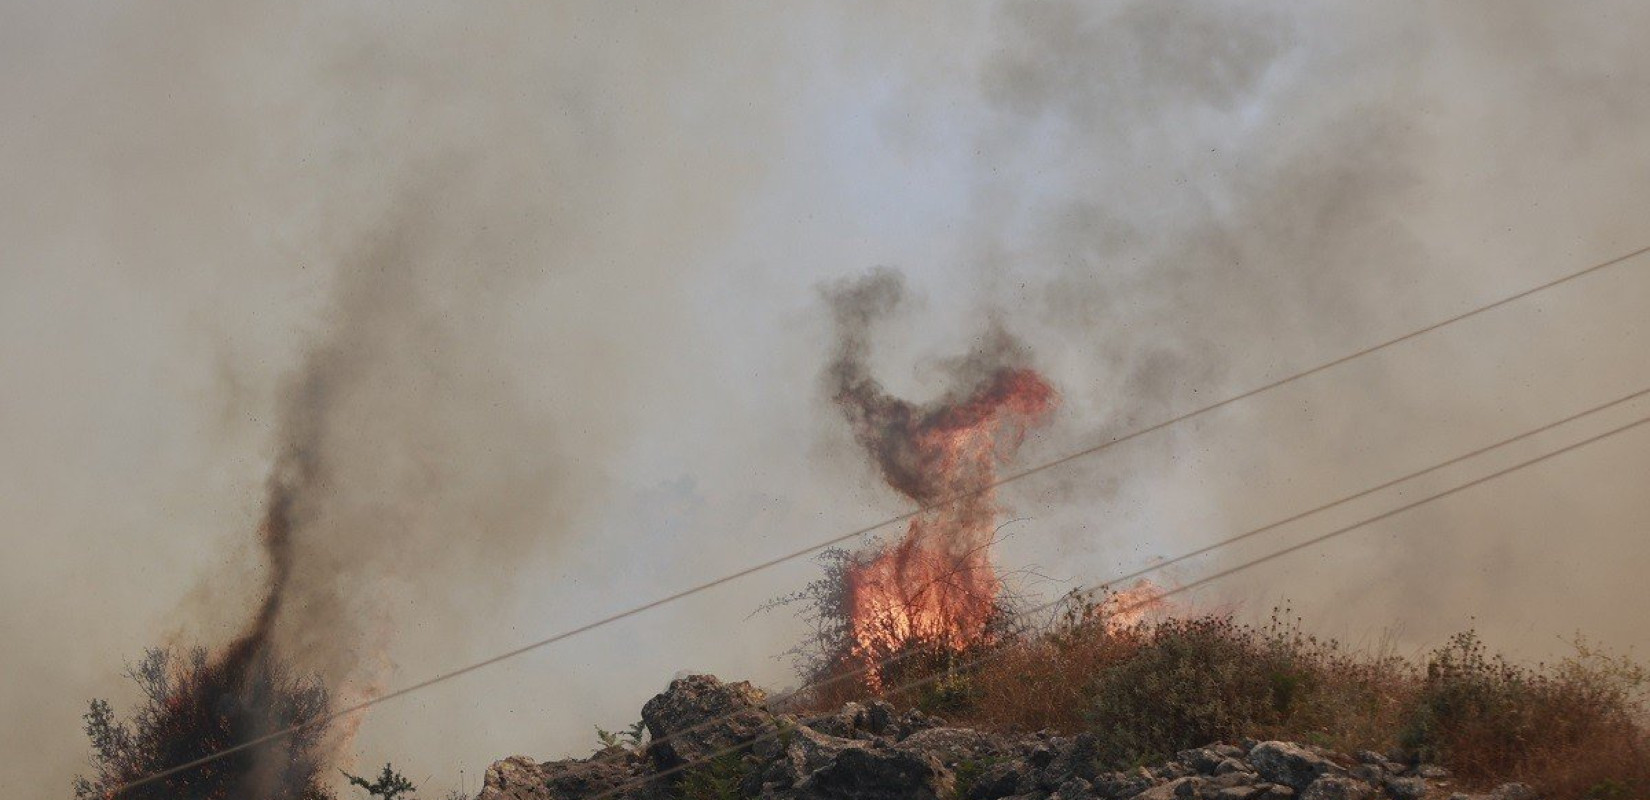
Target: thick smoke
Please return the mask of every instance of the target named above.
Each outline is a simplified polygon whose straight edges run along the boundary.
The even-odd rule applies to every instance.
[[[613,487],[615,454],[661,387],[681,377],[656,361],[681,327],[682,265],[724,234],[775,126],[761,90],[709,110],[671,104],[687,85],[721,82],[724,71],[761,74],[769,48],[743,48],[737,64],[701,58],[687,43],[700,33],[737,37],[739,17],[633,20],[630,11],[593,3],[579,26],[525,6],[491,23],[451,9],[242,10],[189,1],[145,9],[7,9],[4,90],[9,103],[32,109],[0,146],[9,176],[2,227],[11,244],[0,293],[6,337],[4,498],[19,549],[4,578],[6,631],[32,643],[6,652],[5,718],[40,723],[7,727],[7,749],[44,753],[0,777],[5,795],[61,796],[86,757],[79,717],[92,696],[130,705],[120,665],[160,642],[275,654],[301,673],[318,673],[342,702],[461,665],[585,617],[614,596],[584,591],[577,559],[596,559],[569,529]],[[441,720],[515,739],[587,734],[590,726],[507,714],[546,694],[525,682],[380,708],[346,757],[421,762],[445,784],[465,765],[476,771],[505,744],[455,736]],[[618,67],[601,30],[677,63],[685,71]],[[582,670],[539,662],[530,675],[549,683]],[[545,585],[571,587],[566,598],[547,596]]]
[[[913,645],[962,650],[986,640],[993,625],[1002,622],[1001,577],[991,556],[998,508],[995,490],[997,468],[1019,449],[1032,426],[1044,423],[1058,400],[1051,385],[1029,365],[1029,353],[999,325],[992,325],[967,355],[946,364],[952,385],[936,400],[919,405],[890,394],[872,374],[870,362],[871,327],[899,303],[903,289],[898,274],[884,269],[826,291],[837,329],[838,353],[824,374],[832,397],[888,485],[922,508],[899,541],[852,556],[842,576],[851,654],[872,664],[868,679],[875,685],[882,679],[875,663]]]
[[[920,405],[892,396],[870,372],[870,342],[873,324],[896,307],[904,290],[898,274],[886,269],[829,291],[829,299],[838,334],[838,350],[826,373],[831,396],[845,415],[856,438],[874,460],[887,484],[923,507],[961,495],[959,516],[970,521],[988,518],[991,512],[989,497],[979,492],[994,476],[990,462],[962,464],[960,470],[936,462],[951,455],[937,438],[951,432],[976,429],[1001,415],[1005,423],[989,425],[1001,451],[988,455],[1005,455],[1017,448],[1031,422],[1038,421],[1053,401],[1053,389],[1029,367],[1030,357],[1024,346],[999,325],[992,325],[967,355],[948,364],[952,385],[941,398]]]
[[[1186,5],[1052,0],[979,4],[716,6],[670,11],[606,2],[474,9],[421,3],[258,8],[211,2],[9,4],[0,14],[0,96],[12,110],[1,143],[0,494],[11,552],[0,570],[1,670],[6,752],[42,754],[0,774],[6,796],[59,795],[86,752],[76,724],[87,698],[119,692],[119,662],[161,639],[230,643],[266,608],[268,645],[355,695],[431,674],[895,512],[909,503],[867,477],[863,450],[817,382],[835,333],[815,287],[891,263],[926,306],[888,317],[875,356],[890,397],[941,397],[973,387],[941,356],[967,349],[994,312],[1024,350],[980,340],[988,356],[1028,352],[1061,393],[1062,410],[1020,456],[1026,464],[1159,420],[1645,243],[1650,53],[1639,41],[1650,7],[1628,0],[1573,7],[1537,2]],[[1077,582],[1104,578],[1650,384],[1642,268],[1592,278],[1499,315],[1004,489],[1025,524],[997,555]],[[1281,596],[1343,633],[1400,625],[1403,647],[1422,647],[1469,623],[1522,654],[1551,656],[1577,628],[1608,642],[1650,644],[1633,605],[1645,560],[1642,436],[1597,449],[1225,584],[1203,598],[1259,611]],[[765,660],[795,633],[744,613],[811,574],[779,569],[600,636],[377,709],[359,733],[364,758],[393,758],[443,789],[511,750],[546,756],[584,748],[592,723],[614,729],[678,668],[782,681],[783,667]],[[263,514],[280,506],[289,524],[285,565],[257,546]]]
[[[1603,163],[1642,176],[1629,153],[1646,139],[1646,101],[1618,93],[1650,64],[1606,28],[1644,12],[1618,6],[1581,19],[1536,6],[1456,8],[1427,25],[1415,9],[1227,7],[1060,3],[1008,5],[999,14],[1009,45],[987,61],[982,87],[998,113],[982,140],[986,162],[1062,172],[1041,195],[987,189],[974,217],[990,242],[981,280],[1035,308],[1020,326],[1069,398],[1057,436],[1072,449],[1194,408],[1640,246],[1645,231],[1629,179],[1605,176]],[[1054,501],[1042,521],[1067,530],[1066,550],[1089,562],[1080,579],[1095,580],[1295,512],[1635,389],[1648,377],[1609,330],[1639,329],[1627,316],[1594,316],[1604,292],[1637,290],[1643,279],[1621,269],[1615,289],[1575,287],[1229,410],[1050,476],[1030,491]],[[1595,629],[1625,644],[1643,641],[1606,602],[1566,615],[1555,567],[1612,575],[1629,531],[1646,520],[1643,503],[1555,466],[1240,576],[1200,596],[1262,615],[1285,599],[1319,625],[1361,641],[1391,626],[1399,647],[1428,647],[1452,630],[1479,624],[1502,646],[1537,657],[1562,656],[1567,629]],[[1187,580],[1379,509],[1379,502],[1303,524],[1181,572]],[[1478,474],[1467,470],[1383,498],[1386,504]],[[1518,518],[1493,511],[1512,496],[1544,508]],[[1586,529],[1596,551],[1563,543],[1555,530]]]

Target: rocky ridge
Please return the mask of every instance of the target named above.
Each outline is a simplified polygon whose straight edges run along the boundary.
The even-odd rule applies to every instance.
[[[1483,796],[1454,792],[1446,770],[1388,754],[1361,752],[1351,756],[1283,741],[1221,743],[1182,752],[1165,764],[1126,771],[1104,771],[1095,767],[1093,736],[1009,735],[946,726],[945,721],[913,710],[900,714],[887,703],[849,704],[831,715],[803,718],[768,711],[763,693],[747,683],[724,683],[707,674],[680,678],[643,707],[642,719],[652,740],[635,748],[609,746],[587,758],[540,763],[520,755],[500,761],[489,768],[479,800],[592,800],[611,797],[633,800],[756,798],[768,800],[1316,800],[1538,800],[1538,794],[1522,784],[1508,783]]]

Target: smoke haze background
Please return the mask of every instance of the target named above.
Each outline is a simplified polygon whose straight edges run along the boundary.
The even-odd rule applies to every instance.
[[[0,10],[0,186],[0,495],[8,554],[0,564],[0,788],[9,796],[61,796],[87,755],[78,716],[93,695],[130,702],[120,666],[157,642],[223,642],[253,610],[262,576],[255,534],[269,469],[302,418],[327,469],[311,493],[281,645],[350,693],[409,682],[906,509],[859,451],[820,383],[833,346],[820,286],[886,265],[903,273],[911,300],[877,327],[872,369],[894,394],[920,401],[946,389],[950,365],[1000,321],[1061,392],[1062,408],[1020,451],[1027,465],[1162,419],[1649,242],[1650,57],[1636,39],[1650,12],[1632,1],[1563,8],[1543,3],[1168,6],[1151,2],[647,7],[612,3],[468,7],[420,2],[254,10],[203,2],[14,4]],[[1649,273],[1631,264],[1009,489],[1001,498],[1020,517],[1000,561],[1082,583],[1179,552],[1650,384]],[[1646,436],[1635,432],[1199,592],[1196,600],[1260,615],[1285,597],[1320,631],[1421,649],[1470,624],[1520,656],[1553,657],[1576,629],[1614,646],[1650,646],[1636,603],[1650,555]],[[586,749],[592,724],[619,727],[679,669],[783,683],[793,620],[748,612],[814,574],[799,563],[384,706],[364,719],[356,748],[367,765],[390,759],[438,791],[512,752],[547,757]],[[1207,569],[1324,530],[1348,512],[1199,565]]]

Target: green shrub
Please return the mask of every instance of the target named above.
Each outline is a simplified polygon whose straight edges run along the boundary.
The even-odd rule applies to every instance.
[[[367,792],[370,797],[379,797],[385,800],[398,800],[415,792],[417,787],[408,779],[393,769],[387,762],[376,781],[368,781],[367,779],[344,772],[343,773],[350,784]]]
[[[964,759],[956,765],[953,771],[954,781],[950,796],[954,800],[965,800],[970,794],[981,775],[989,768],[999,762],[998,758],[989,756],[979,759]]]
[[[686,772],[678,786],[682,800],[736,800],[743,796],[743,785],[750,772],[750,767],[740,753],[726,753],[712,760],[704,766]]]

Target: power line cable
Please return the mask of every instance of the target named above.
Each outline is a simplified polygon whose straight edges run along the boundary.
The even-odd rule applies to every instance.
[[[232,754],[283,738],[309,727],[323,726],[372,707],[617,622],[805,556],[982,493],[1064,465],[1320,373],[1553,288],[1614,267],[1650,251],[1649,245],[1428,325],[1190,411],[1023,470],[864,527],[776,557],[493,656],[355,704],[318,719],[281,729],[125,784],[110,793],[111,798],[129,790],[195,768]]]
[[[1632,422],[1521,462],[1451,488],[1402,505],[1203,577],[1120,607],[1111,612],[1119,615],[1142,609],[1165,598],[1189,591],[1251,568],[1306,549],[1437,500],[1451,496],[1536,464],[1650,423],[1650,415]],[[761,733],[752,739],[714,752],[701,758],[662,770],[640,781],[633,781],[590,796],[587,800],[602,800],[731,754],[736,754],[777,733],[770,731]],[[893,696],[927,685],[943,678],[950,673],[934,673],[883,691],[885,695]],[[975,668],[1009,651],[1007,647],[987,652],[954,668],[953,671]],[[1064,597],[1024,613],[1029,615],[1050,609],[1065,601]],[[892,663],[902,656],[882,660],[884,664]],[[1090,588],[1104,588],[1108,584],[1092,584]],[[856,671],[856,675],[869,671],[869,667]]]
[[[1131,572],[1113,577],[1101,583],[1090,584],[1088,588],[1115,586],[1135,580],[1239,542],[1244,541],[1331,509],[1464,462],[1498,449],[1539,435],[1584,418],[1650,395],[1650,386],[1545,424],[1496,441],[1438,463],[1409,472],[1363,489],[1167,559],[1158,561]],[[912,654],[908,651],[871,663],[866,666],[811,683],[781,695],[771,702],[780,704],[805,694],[852,680],[857,680],[873,671],[892,665]],[[663,738],[669,740],[698,732],[725,719],[715,718]],[[1062,601],[1057,600],[1017,613],[1016,617],[1027,618],[1051,609]],[[1082,592],[1084,587],[1072,591]]]

